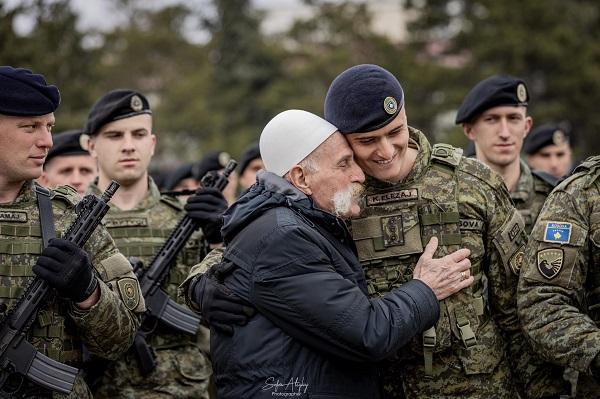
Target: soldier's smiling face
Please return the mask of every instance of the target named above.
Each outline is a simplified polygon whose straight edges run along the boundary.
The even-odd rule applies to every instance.
[[[123,185],[131,185],[138,181],[147,177],[147,170],[155,149],[156,137],[151,133],[152,125],[152,117],[147,114],[143,114],[111,122],[102,127],[98,133],[91,137],[89,144],[90,153],[98,162],[99,174],[107,179],[113,179]]]
[[[532,124],[532,118],[527,115],[526,108],[522,106],[497,106],[489,109],[485,111],[471,122],[463,125],[464,132],[469,139],[475,142],[477,159],[488,165],[502,168],[507,166],[514,162],[518,162],[524,139],[530,131]]]
[[[0,115],[0,183],[20,183],[26,180],[34,179],[40,176],[46,156],[53,143],[51,133],[52,128],[55,122],[54,113],[40,116],[12,116]]]
[[[356,161],[365,173],[379,180],[391,182],[397,182],[403,179],[408,173],[412,167],[413,163],[412,157],[407,156],[409,149],[408,145],[409,139],[409,134],[405,108],[403,107],[399,112],[395,119],[387,125],[379,129],[366,133],[354,133],[346,134],[346,137],[354,153]]]

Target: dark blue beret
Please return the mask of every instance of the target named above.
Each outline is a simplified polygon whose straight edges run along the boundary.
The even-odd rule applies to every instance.
[[[15,116],[38,116],[48,114],[54,112],[58,107],[60,103],[60,96],[59,91],[56,86],[48,85],[43,75],[38,74],[34,74],[29,70],[21,68],[14,68],[10,66],[0,66],[0,114]]]
[[[458,111],[455,122],[457,124],[466,123],[470,122],[477,116],[489,109],[498,106],[510,105],[519,106],[528,106],[529,96],[526,84],[523,80],[512,76],[504,75],[495,75],[480,82],[468,93]]]
[[[183,180],[187,178],[193,177],[192,173],[193,163],[186,163],[181,165],[172,172],[168,174],[165,178],[163,186],[165,190],[173,190],[178,183]]]
[[[337,127],[341,133],[361,133],[373,131],[385,126],[395,118],[405,102],[402,88],[399,82],[390,72],[379,66],[370,64],[363,64],[349,68],[336,77],[330,86],[326,96],[324,111],[326,120]]]
[[[528,155],[534,154],[543,148],[549,145],[558,145],[569,142],[569,132],[558,124],[544,124],[532,130],[526,138],[523,148],[524,153]]]
[[[53,158],[57,156],[80,155],[89,155],[88,151],[82,148],[80,140],[82,132],[82,129],[75,129],[57,133],[52,135],[53,145],[46,157],[45,162],[46,164]]]
[[[238,174],[242,175],[244,171],[248,166],[254,159],[261,159],[259,144],[255,142],[248,146],[245,150],[240,157],[240,160],[238,170]]]
[[[105,125],[113,121],[127,118],[142,114],[151,114],[150,106],[145,96],[138,92],[126,89],[118,89],[110,92],[101,97],[93,106],[89,113],[84,130],[89,135],[95,135]]]
[[[224,168],[228,163],[231,158],[230,154],[226,152],[220,151],[211,151],[206,155],[196,164],[192,168],[192,175],[195,179],[200,180],[207,172],[212,171],[218,171]]]

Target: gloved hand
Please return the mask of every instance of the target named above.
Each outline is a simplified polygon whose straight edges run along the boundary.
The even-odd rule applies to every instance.
[[[214,244],[220,243],[223,241],[220,230],[223,224],[222,216],[228,206],[227,202],[221,192],[215,188],[204,188],[195,194],[189,197],[185,207],[186,212],[191,218],[195,220],[202,229],[206,238],[209,243]]]
[[[224,334],[229,335],[233,335],[233,324],[245,325],[255,312],[253,308],[249,306],[221,283],[207,273],[200,275],[193,281],[193,285],[190,289],[190,299],[198,305],[201,314],[204,320],[208,323],[210,327]]]
[[[50,240],[48,247],[44,249],[33,268],[33,272],[58,291],[61,296],[68,298],[77,303],[82,302],[91,296],[99,283],[93,271],[93,267],[86,252],[67,240],[57,238]]]

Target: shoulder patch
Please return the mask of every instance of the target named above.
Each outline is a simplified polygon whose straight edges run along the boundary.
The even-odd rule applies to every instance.
[[[546,222],[546,224],[543,241],[551,243],[567,244],[570,242],[572,227],[572,223],[560,222]]]
[[[564,251],[560,248],[549,248],[537,252],[537,266],[538,270],[542,276],[549,280],[557,276],[560,272],[563,266],[564,262]]]
[[[139,284],[137,280],[129,277],[125,277],[118,280],[117,285],[120,295],[126,307],[130,310],[134,310],[139,305],[140,301],[140,293]]]
[[[161,195],[160,200],[162,202],[177,210],[183,210],[184,208],[183,204],[174,196],[166,195]]]

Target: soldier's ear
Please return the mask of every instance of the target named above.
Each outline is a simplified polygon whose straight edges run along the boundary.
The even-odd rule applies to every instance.
[[[475,133],[473,129],[473,125],[469,123],[463,123],[462,125],[464,134],[469,140],[474,141],[475,141]]]
[[[307,172],[305,168],[300,165],[294,165],[287,174],[287,180],[298,189],[307,195],[312,195],[312,190],[311,190],[309,181],[307,178]]]

